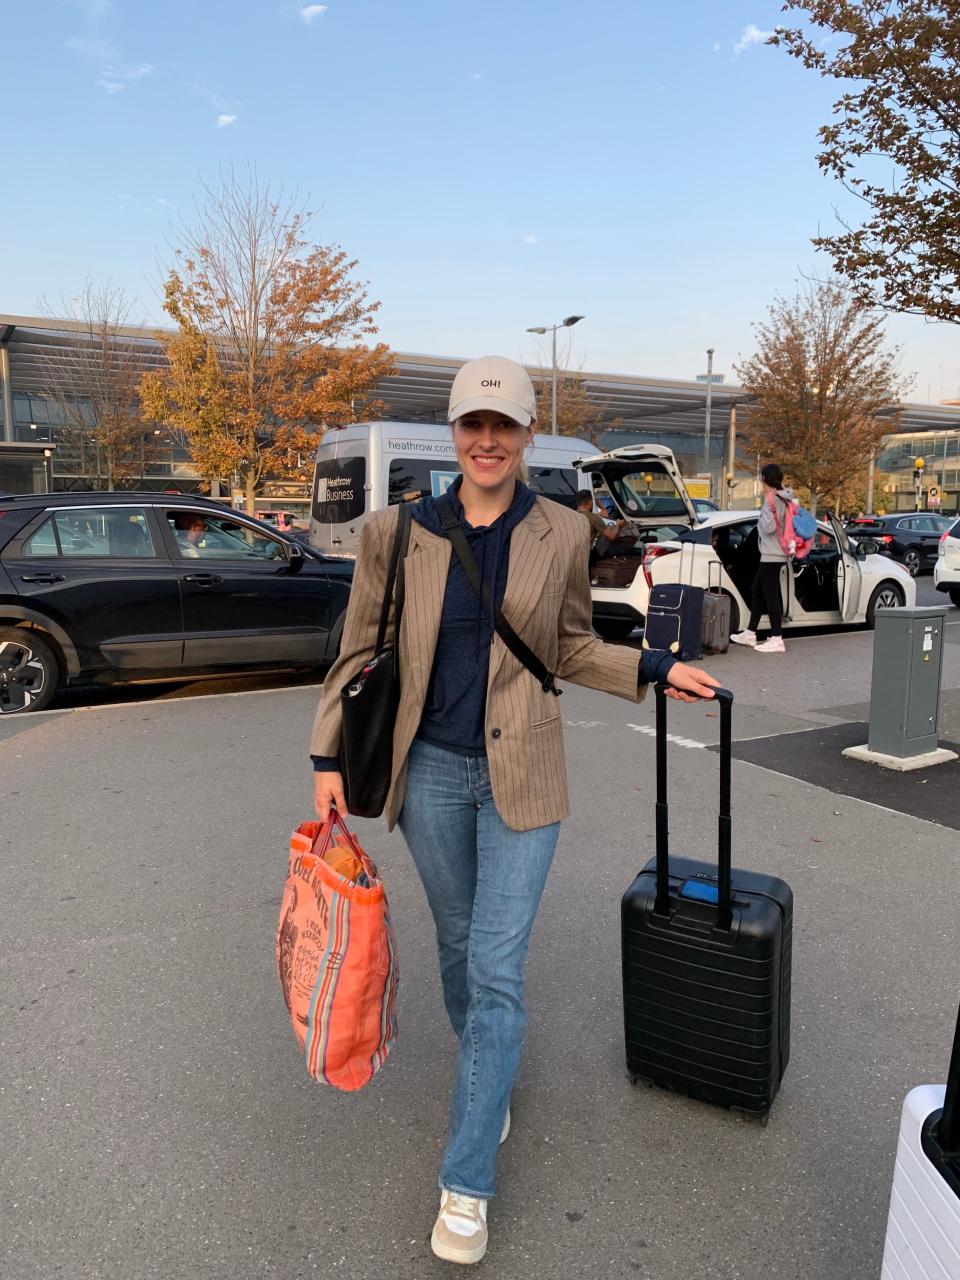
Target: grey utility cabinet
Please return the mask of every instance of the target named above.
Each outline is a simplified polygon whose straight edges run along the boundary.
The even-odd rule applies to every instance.
[[[936,751],[946,606],[877,609],[874,647],[868,747],[870,751],[898,757],[910,757]]]

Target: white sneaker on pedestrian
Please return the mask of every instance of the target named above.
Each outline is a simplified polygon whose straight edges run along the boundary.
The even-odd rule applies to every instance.
[[[446,1189],[442,1189],[440,1209],[431,1238],[432,1252],[441,1259],[462,1264],[478,1263],[485,1254],[488,1238],[488,1232],[486,1220],[487,1201]]]
[[[504,1143],[510,1131],[511,1123],[511,1116],[509,1104],[508,1107],[499,1141],[501,1145]]]
[[[756,632],[746,629],[744,631],[731,634],[730,639],[731,643],[752,647],[757,647]]]
[[[785,646],[782,637],[778,636],[770,636],[767,640],[754,646],[757,653],[785,653]]]

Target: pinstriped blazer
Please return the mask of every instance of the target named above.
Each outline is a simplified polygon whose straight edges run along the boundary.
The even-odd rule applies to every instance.
[[[647,688],[638,684],[639,655],[632,649],[602,644],[591,631],[592,608],[588,572],[590,525],[583,515],[540,497],[511,533],[509,569],[502,611],[514,629],[558,678],[640,702]],[[569,808],[559,699],[545,691],[494,632],[491,643],[486,700],[486,742],[493,796],[500,816],[514,830],[527,830],[566,818]],[[421,721],[433,664],[451,552],[451,544],[413,521],[405,565],[406,598],[400,637],[401,695],[395,729],[391,785],[384,813],[392,831],[403,805],[407,756]],[[374,651],[390,550],[398,521],[398,506],[374,514],[364,525],[339,654],[327,676],[313,727],[311,754],[335,757],[340,744],[340,690]]]

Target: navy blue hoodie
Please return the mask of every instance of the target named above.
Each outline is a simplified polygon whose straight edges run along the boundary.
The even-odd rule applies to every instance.
[[[456,555],[451,554],[437,643],[425,707],[417,736],[435,745],[462,755],[477,756],[486,753],[485,720],[489,652],[495,626],[471,587]],[[528,513],[537,497],[526,485],[518,482],[510,507],[489,526],[474,527],[466,522],[459,496],[460,478],[447,491],[485,581],[491,583],[497,604],[502,606],[509,570],[510,533]],[[676,660],[667,651],[649,650],[641,653],[638,665],[638,682],[649,683],[664,679]],[[434,497],[423,498],[412,507],[413,518],[431,533],[442,535],[442,528]],[[312,757],[317,771],[333,771],[339,768],[336,758]]]

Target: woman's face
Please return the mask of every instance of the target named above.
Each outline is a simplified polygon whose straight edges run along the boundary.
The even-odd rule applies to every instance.
[[[533,426],[523,427],[505,415],[489,410],[480,410],[460,418],[453,424],[452,433],[458,461],[465,476],[480,488],[495,488],[516,477],[524,457],[524,453],[534,434]]]

